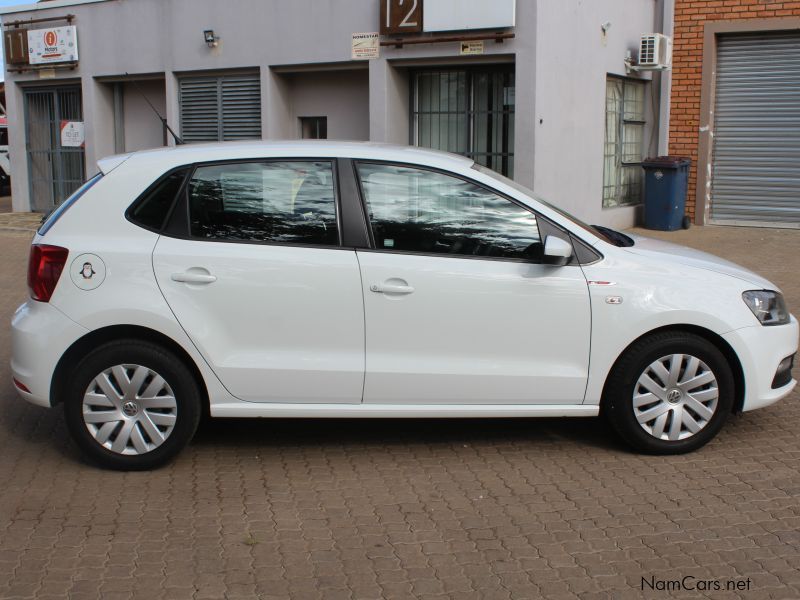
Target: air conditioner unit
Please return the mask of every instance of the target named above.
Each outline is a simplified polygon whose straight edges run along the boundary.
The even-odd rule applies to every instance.
[[[672,52],[672,40],[668,36],[658,33],[651,33],[641,35],[638,65],[635,65],[641,69],[660,70],[668,68],[671,64]]]

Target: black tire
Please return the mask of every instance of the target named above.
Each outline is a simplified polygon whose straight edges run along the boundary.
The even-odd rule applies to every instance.
[[[200,388],[194,376],[184,363],[173,354],[157,344],[135,339],[124,339],[102,345],[94,349],[75,366],[64,393],[64,408],[67,426],[73,439],[87,457],[102,467],[118,470],[146,470],[159,467],[170,461],[189,443],[196,431],[202,413]],[[168,384],[174,395],[176,407],[176,419],[171,431],[162,444],[150,451],[132,455],[120,454],[109,449],[96,440],[85,424],[83,414],[83,400],[89,386],[98,374],[116,365],[141,365],[158,373]]]
[[[677,331],[652,334],[636,342],[624,352],[611,371],[605,386],[602,405],[603,413],[620,436],[636,450],[644,453],[665,455],[688,453],[701,447],[714,438],[721,429],[732,410],[735,394],[735,383],[731,368],[726,358],[714,344],[699,336],[690,333]],[[654,361],[675,354],[683,354],[695,356],[710,369],[716,378],[718,393],[716,409],[704,427],[686,439],[672,441],[658,438],[647,431],[638,422],[634,411],[633,396],[639,378]]]
[[[682,227],[685,231],[686,230],[690,229],[692,223],[690,217],[687,215],[683,217],[682,222]]]

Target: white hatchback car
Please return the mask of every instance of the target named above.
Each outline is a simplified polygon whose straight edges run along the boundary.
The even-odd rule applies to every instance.
[[[13,381],[21,397],[40,406],[63,405],[69,429],[84,452],[103,465],[124,469],[150,468],[166,462],[191,440],[204,410],[214,417],[550,417],[606,415],[626,441],[644,453],[680,453],[696,449],[714,437],[732,411],[747,411],[774,403],[794,389],[791,367],[798,344],[798,322],[788,313],[777,287],[754,273],[707,254],[582,223],[538,199],[530,191],[462,157],[426,150],[359,143],[280,142],[184,146],[103,159],[95,176],[47,218],[31,244],[28,300],[13,318]]]

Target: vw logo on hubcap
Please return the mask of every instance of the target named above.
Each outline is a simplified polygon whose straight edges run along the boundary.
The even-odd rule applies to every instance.
[[[122,409],[125,415],[130,417],[135,416],[138,412],[138,407],[135,402],[129,401],[123,405]]]
[[[668,402],[672,403],[676,403],[680,401],[683,395],[681,391],[677,389],[673,389],[668,392],[667,397]]]

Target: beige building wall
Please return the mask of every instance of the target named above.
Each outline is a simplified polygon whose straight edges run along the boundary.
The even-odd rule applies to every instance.
[[[328,139],[345,140],[369,140],[369,73],[367,69],[305,72],[284,75],[288,89],[292,131],[295,138],[301,138],[299,117],[327,117],[327,128]]]

